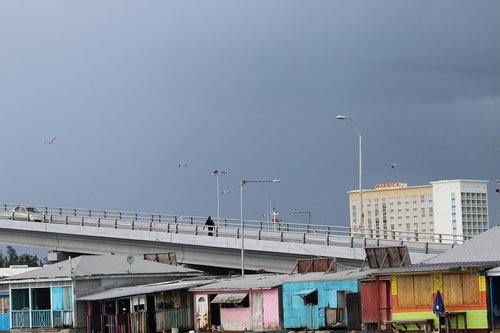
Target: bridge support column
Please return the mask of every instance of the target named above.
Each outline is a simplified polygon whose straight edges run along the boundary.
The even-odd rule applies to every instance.
[[[54,263],[69,259],[69,254],[64,252],[50,251],[47,255],[47,259],[49,263]]]

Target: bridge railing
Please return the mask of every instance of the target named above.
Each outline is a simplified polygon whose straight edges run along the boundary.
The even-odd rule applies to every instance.
[[[377,230],[362,228],[353,228],[341,226],[323,225],[264,221],[260,220],[244,220],[243,223],[245,239],[268,240],[273,241],[354,247],[359,248],[381,246],[407,245],[409,249],[415,252],[430,253],[438,253],[464,241],[461,236],[420,232],[410,232],[391,230]],[[37,208],[42,214],[42,223],[60,224],[122,229],[198,235],[207,235],[208,231],[205,227],[205,217],[156,214],[75,208],[71,208],[0,203],[0,218],[12,218],[12,210],[17,206],[27,206]],[[226,237],[237,238],[241,237],[241,220],[235,219],[215,219],[214,237]]]

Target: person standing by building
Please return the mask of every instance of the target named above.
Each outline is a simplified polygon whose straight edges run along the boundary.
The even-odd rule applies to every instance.
[[[204,228],[202,229],[205,229],[205,226],[206,226],[208,230],[208,234],[209,236],[213,236],[213,235],[212,231],[215,225],[213,219],[212,221],[211,216],[208,216],[207,220],[206,220]]]

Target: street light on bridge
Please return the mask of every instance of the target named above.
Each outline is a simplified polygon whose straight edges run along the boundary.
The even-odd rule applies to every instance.
[[[220,218],[220,194],[221,192],[219,190],[219,176],[220,174],[224,175],[228,173],[227,171],[220,171],[216,169],[216,170],[213,171],[213,174],[216,178],[216,182],[217,200],[217,227],[219,226]]]
[[[243,178],[240,182],[240,219],[241,241],[241,276],[243,280],[244,278],[244,267],[245,269],[244,260],[244,215],[243,194],[243,188],[245,184],[250,183],[276,183],[281,181],[276,179],[268,180],[243,180]]]
[[[359,193],[360,209],[360,213],[359,215],[361,223],[361,227],[364,227],[363,201],[362,188],[362,133],[356,125],[354,121],[349,117],[344,115],[337,115],[336,119],[341,120],[349,120],[352,124],[359,138],[359,169],[358,173],[359,177]]]

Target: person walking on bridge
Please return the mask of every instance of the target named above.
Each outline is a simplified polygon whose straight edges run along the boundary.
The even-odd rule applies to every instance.
[[[208,216],[207,221],[206,219],[205,225],[203,229],[205,229],[205,226],[207,226],[209,236],[213,236],[213,235],[212,231],[215,225],[213,219],[212,221],[211,216]]]

